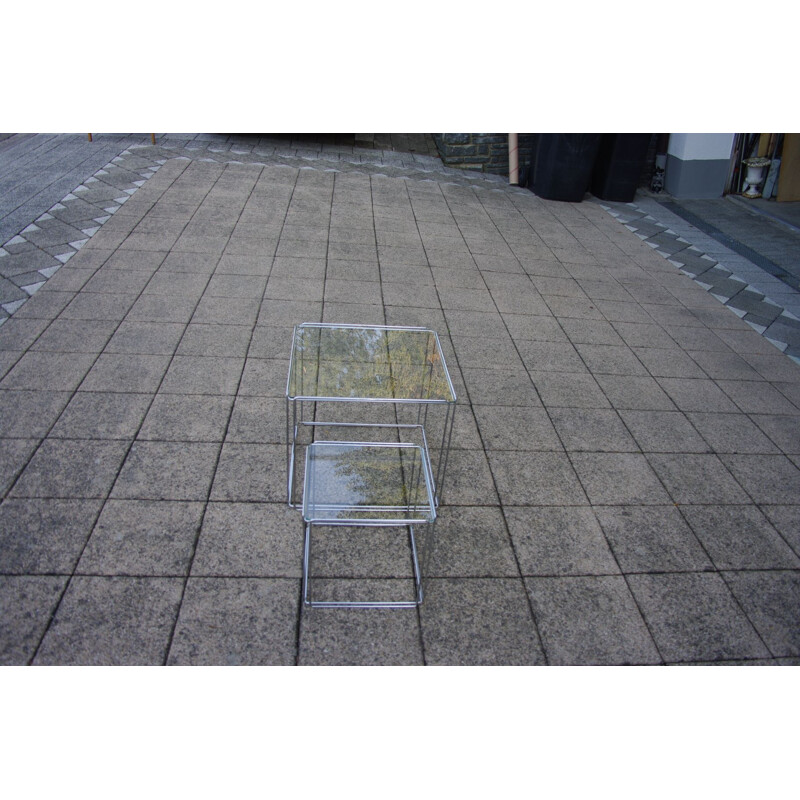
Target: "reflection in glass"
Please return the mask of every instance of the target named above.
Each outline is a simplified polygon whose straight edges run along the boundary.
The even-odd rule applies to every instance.
[[[424,329],[365,326],[331,326],[307,323],[296,327],[287,391],[288,397],[343,398],[359,398],[437,402],[453,402],[455,397],[436,332]]]
[[[307,521],[379,520],[409,522],[431,522],[435,517],[429,470],[422,447],[406,444],[386,444],[339,442],[315,442],[308,447],[306,465],[306,485],[304,493],[304,516]]]

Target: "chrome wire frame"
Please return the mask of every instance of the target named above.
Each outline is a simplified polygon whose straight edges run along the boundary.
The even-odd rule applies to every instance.
[[[315,607],[409,608],[420,606],[424,597],[424,583],[428,562],[433,548],[436,512],[443,499],[443,490],[451,443],[456,404],[456,394],[444,357],[438,332],[422,327],[365,325],[344,325],[332,323],[303,323],[294,327],[292,354],[286,388],[287,470],[287,504],[294,509],[302,506],[302,500],[294,500],[294,474],[297,467],[297,443],[300,427],[320,427],[419,428],[423,439],[423,466],[427,479],[432,519],[334,520],[304,520],[305,532],[302,590],[304,606]],[[313,328],[388,330],[426,332],[433,335],[452,399],[427,400],[408,398],[330,397],[322,396],[291,396],[290,387],[295,348],[299,328]],[[327,526],[390,527],[407,527],[415,581],[415,599],[411,601],[314,601],[309,596],[309,579],[311,563],[311,532],[315,524]],[[395,408],[395,423],[324,422],[316,420],[317,402],[392,403]],[[435,476],[431,468],[426,432],[428,409],[432,405],[447,405]],[[413,405],[417,407],[417,425],[399,423],[397,411],[401,405]],[[414,534],[414,525],[427,525],[427,533],[421,555]],[[311,420],[306,420],[303,405],[306,401],[312,405]],[[387,446],[397,446],[397,443],[383,443]],[[381,443],[367,442],[371,446]]]
[[[420,476],[416,475],[417,466],[415,462],[407,485],[414,487],[416,482],[423,481],[428,501],[427,506],[420,506],[417,502],[403,506],[358,506],[363,511],[412,512],[427,507],[430,515],[401,519],[385,517],[375,519],[347,518],[320,516],[308,517],[304,509],[305,532],[302,591],[304,605],[311,607],[410,608],[420,606],[424,597],[424,576],[434,537],[436,510],[433,489],[433,476],[430,464],[425,430],[421,425],[385,424],[366,425],[355,423],[340,423],[344,426],[355,427],[386,427],[419,428],[422,438],[422,446],[409,443],[373,442],[317,442],[318,445],[344,446],[348,445],[392,449],[420,449],[421,455]],[[405,527],[408,531],[415,585],[415,599],[406,601],[315,601],[310,598],[309,586],[311,566],[311,537],[314,524],[326,527],[371,527],[396,528]],[[428,527],[421,564],[413,527],[421,525]],[[309,498],[311,474],[307,468],[304,483],[303,498]],[[323,509],[334,512],[351,507],[343,505],[328,504]]]
[[[424,600],[424,566],[427,562],[428,553],[433,535],[434,522],[429,523],[430,527],[423,557],[423,566],[420,565],[417,546],[414,534],[414,526],[410,524],[404,526],[408,531],[414,573],[415,593],[415,600],[379,601],[334,601],[312,600],[309,595],[311,552],[311,530],[314,523],[308,521],[305,526],[302,590],[303,604],[308,607],[315,608],[417,608]]]

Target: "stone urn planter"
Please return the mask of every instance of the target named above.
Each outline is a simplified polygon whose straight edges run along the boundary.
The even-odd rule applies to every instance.
[[[758,198],[762,196],[760,188],[765,178],[767,168],[771,162],[770,159],[761,157],[747,158],[742,162],[746,168],[746,173],[744,179],[743,197]]]

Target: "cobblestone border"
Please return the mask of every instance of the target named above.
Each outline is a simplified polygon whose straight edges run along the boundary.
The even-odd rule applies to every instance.
[[[613,217],[712,295],[794,361],[800,365],[800,318],[771,299],[706,253],[634,203],[611,203],[595,201]]]
[[[166,159],[142,158],[128,149],[92,175],[0,247],[0,326],[33,294],[86,244],[89,240],[160,167]]]

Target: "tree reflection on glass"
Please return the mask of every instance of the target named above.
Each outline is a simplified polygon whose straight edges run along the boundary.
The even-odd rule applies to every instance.
[[[450,401],[454,399],[435,334],[431,331],[423,330],[311,326],[297,327],[289,385],[289,397],[360,397],[372,399]]]
[[[310,474],[304,506],[306,519],[355,519],[362,520],[379,519],[400,520],[419,519],[432,520],[435,515],[429,500],[421,448],[415,447],[386,447],[345,443],[319,442],[309,448],[307,468]]]

